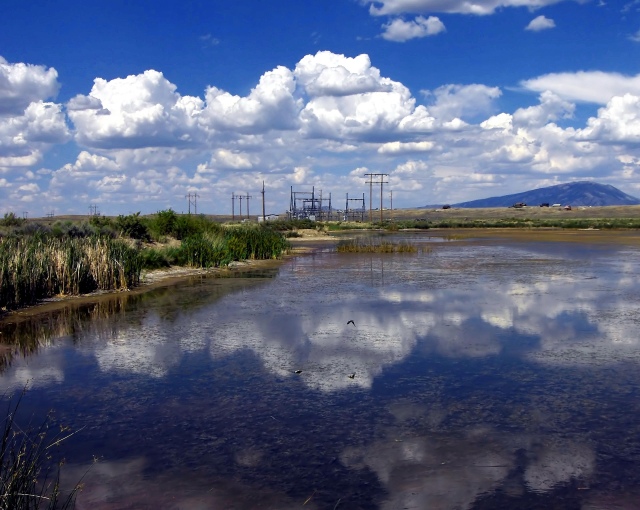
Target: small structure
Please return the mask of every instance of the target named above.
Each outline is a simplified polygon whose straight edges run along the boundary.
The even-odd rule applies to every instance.
[[[540,207],[548,207],[550,206],[549,203],[542,203],[541,202]]]
[[[569,205],[567,205],[563,207],[563,210],[568,211],[572,210],[572,207]]]
[[[518,202],[509,207],[516,208],[522,208],[526,207],[527,204],[523,202]]]
[[[451,205],[447,204],[443,205],[442,208],[443,210],[450,209],[451,207]]]
[[[266,221],[275,221],[279,219],[279,216],[276,214],[268,214],[264,216],[258,216],[257,219],[259,223]]]
[[[346,197],[346,203],[342,218],[345,221],[364,221],[366,209],[365,204],[365,196],[363,192],[362,199],[358,198],[349,198],[349,194],[347,192]],[[355,202],[356,207],[351,206],[351,202]]]
[[[317,219],[320,221],[325,220],[330,220],[332,215],[331,192],[328,198],[322,198],[322,190],[317,195],[314,186],[311,192],[294,192],[292,185],[291,190],[290,207],[287,213],[289,219],[309,219],[313,221]],[[323,205],[326,201],[329,205]]]

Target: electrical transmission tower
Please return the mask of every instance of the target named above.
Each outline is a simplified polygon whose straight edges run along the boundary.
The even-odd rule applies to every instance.
[[[99,216],[100,213],[99,212],[97,208],[97,205],[93,204],[92,203],[89,207],[90,215],[93,216]]]

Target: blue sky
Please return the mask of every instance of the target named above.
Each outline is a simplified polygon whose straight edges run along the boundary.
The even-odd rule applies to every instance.
[[[198,193],[198,213],[231,213],[231,194],[252,194],[252,211],[257,212],[259,191],[265,181],[268,212],[281,213],[288,208],[290,190],[331,192],[333,207],[343,207],[346,192],[354,197],[368,190],[364,173],[387,173],[395,208],[459,202],[585,179],[612,185],[640,197],[640,72],[637,55],[640,47],[640,2],[537,0],[387,0],[161,1],[44,1],[4,0],[0,22],[0,214],[11,211],[33,217],[48,214],[86,214],[92,204],[103,214],[151,213],[161,209],[188,210],[187,193]]]

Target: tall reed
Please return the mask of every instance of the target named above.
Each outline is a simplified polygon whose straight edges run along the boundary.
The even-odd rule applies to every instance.
[[[51,453],[56,446],[73,434],[60,430],[52,437],[52,424],[49,416],[37,427],[20,427],[16,422],[16,415],[22,396],[15,405],[9,403],[0,433],[0,510],[36,510],[44,508],[51,510],[73,508],[75,504],[75,499],[79,486],[77,485],[64,497],[61,491],[59,479],[61,462],[57,464],[51,462]]]
[[[265,259],[270,259],[279,257],[288,248],[289,244],[283,234],[275,230],[265,226],[260,226],[249,225],[245,226],[228,228],[225,233],[226,246],[230,260]]]
[[[0,240],[0,308],[11,309],[32,304],[39,300],[59,294],[79,294],[99,290],[123,290],[139,284],[141,261],[138,251],[121,241],[96,237],[80,239],[76,238],[57,238],[37,235],[18,238],[5,238]]]

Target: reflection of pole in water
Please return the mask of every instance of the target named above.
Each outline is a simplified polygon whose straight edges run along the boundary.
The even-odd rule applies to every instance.
[[[374,277],[374,273],[373,256],[371,256],[370,259],[370,270],[371,286],[375,286],[376,279]],[[380,257],[380,284],[384,286],[384,266],[383,257]]]
[[[371,283],[372,287],[374,286],[373,269],[373,258],[371,255],[370,260],[370,271]]]

